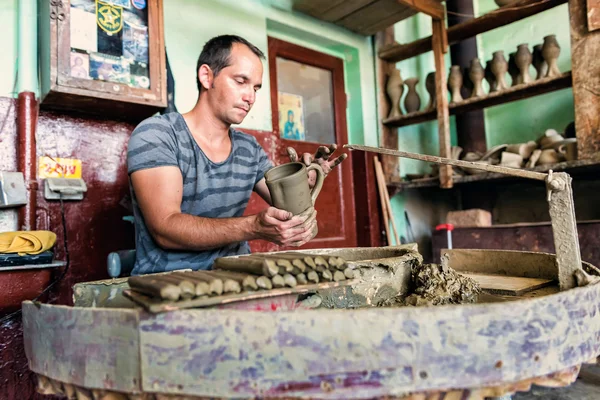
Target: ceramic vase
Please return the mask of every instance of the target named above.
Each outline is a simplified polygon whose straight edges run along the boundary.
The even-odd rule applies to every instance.
[[[484,96],[485,94],[483,90],[482,82],[484,77],[484,70],[480,62],[479,58],[474,58],[471,62],[469,74],[470,79],[473,84],[473,89],[470,97],[472,98]]]
[[[489,85],[489,93],[495,92],[499,89],[497,89],[497,84],[496,79],[492,71],[492,62],[491,60],[486,62],[486,66],[484,76]]]
[[[508,70],[508,63],[504,56],[504,51],[497,51],[493,53],[493,58],[491,62],[491,68],[496,80],[496,86],[497,90],[503,90],[508,88],[508,85],[506,81],[506,74]]]
[[[515,62],[520,71],[519,75],[519,79],[520,83],[526,84],[532,82],[532,79],[529,70],[530,66],[532,62],[532,55],[528,47],[528,44],[521,44],[516,48],[518,49],[515,56]]]
[[[390,100],[390,110],[388,118],[396,118],[402,115],[402,111],[400,107],[400,101],[404,90],[403,81],[399,70],[394,68],[391,71],[387,81],[386,90],[388,96]]]
[[[542,55],[542,45],[535,45],[533,49],[532,59],[532,63],[536,71],[536,80],[545,77],[548,71],[548,65],[544,59]]]
[[[552,77],[560,75],[560,71],[558,67],[557,61],[560,54],[560,47],[556,39],[556,35],[549,35],[544,38],[544,42],[542,48],[542,54],[544,59],[548,65],[548,70],[545,76],[548,77]]]
[[[429,102],[426,108],[428,110],[432,110],[436,108],[436,89],[435,72],[431,72],[427,75],[426,80],[426,88],[429,94]]]
[[[463,78],[460,66],[454,65],[451,66],[448,80],[448,87],[451,94],[451,103],[455,103],[463,101],[462,95],[461,94],[461,90],[463,82]]]
[[[417,112],[420,108],[421,103],[420,98],[416,90],[416,86],[419,81],[419,79],[415,77],[411,78],[405,80],[405,84],[407,85],[408,89],[407,94],[404,100],[404,106],[407,113]]]
[[[512,81],[511,86],[515,86],[521,83],[519,80],[520,78],[519,68],[517,66],[515,60],[516,52],[514,52],[509,54],[508,66],[508,70],[509,74],[511,77]]]

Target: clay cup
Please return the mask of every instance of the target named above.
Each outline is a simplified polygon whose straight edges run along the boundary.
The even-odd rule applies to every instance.
[[[265,179],[271,195],[272,202],[274,207],[290,212],[294,215],[300,214],[309,208],[313,207],[322,188],[325,177],[323,170],[319,165],[314,163],[307,167],[303,163],[297,162],[292,162],[272,168],[265,173]],[[317,178],[316,183],[312,190],[309,189],[308,178],[308,171],[315,170],[317,174]]]

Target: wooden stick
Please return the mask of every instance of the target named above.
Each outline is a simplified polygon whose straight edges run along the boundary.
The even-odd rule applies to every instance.
[[[391,221],[392,229],[394,236],[396,246],[400,244],[400,243],[397,231],[394,217],[392,211],[391,204],[388,191],[385,182],[385,175],[384,177],[382,166],[378,159],[376,161],[377,167],[376,172],[379,177],[381,182],[384,182],[382,189],[384,196],[384,200],[385,202],[389,220]]]
[[[391,238],[389,224],[388,216],[387,205],[384,198],[383,189],[384,182],[381,182],[381,178],[378,172],[380,164],[379,163],[378,157],[374,157],[374,168],[376,173],[376,177],[379,194],[384,224],[386,235],[386,239],[389,245],[391,245]]]

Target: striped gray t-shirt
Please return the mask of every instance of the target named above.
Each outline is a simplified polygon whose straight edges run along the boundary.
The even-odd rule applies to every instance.
[[[254,137],[231,128],[229,132],[232,145],[231,153],[225,161],[216,164],[209,160],[193,138],[182,115],[178,113],[171,113],[152,117],[139,124],[133,132],[128,144],[127,161],[129,174],[139,170],[163,166],[176,166],[180,169],[183,179],[182,213],[211,218],[240,217],[244,212],[255,184],[263,178],[264,174],[272,165],[266,154]],[[135,220],[136,250],[136,260],[132,275],[146,274],[188,268],[195,270],[210,268],[215,258],[223,256],[249,253],[248,242],[235,243],[216,249],[198,252],[164,250],[156,244],[149,232],[137,202],[133,187],[131,187]]]

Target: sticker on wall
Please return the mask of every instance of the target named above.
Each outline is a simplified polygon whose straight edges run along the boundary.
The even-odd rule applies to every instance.
[[[81,161],[82,160],[43,156],[39,158],[38,166],[39,164],[38,177],[39,179],[54,178],[81,178],[82,174],[82,165]]]
[[[108,34],[112,35],[120,32],[123,26],[123,7],[110,4],[97,0],[96,1],[96,13],[97,25]]]
[[[72,77],[84,79],[90,79],[89,72],[89,55],[86,53],[81,53],[72,51],[70,54],[70,74]]]
[[[141,10],[145,8],[146,6],[146,0],[131,0],[131,4],[136,8]]]
[[[303,97],[299,95],[278,91],[279,122],[280,136],[285,139],[298,140],[305,140],[304,114]]]

